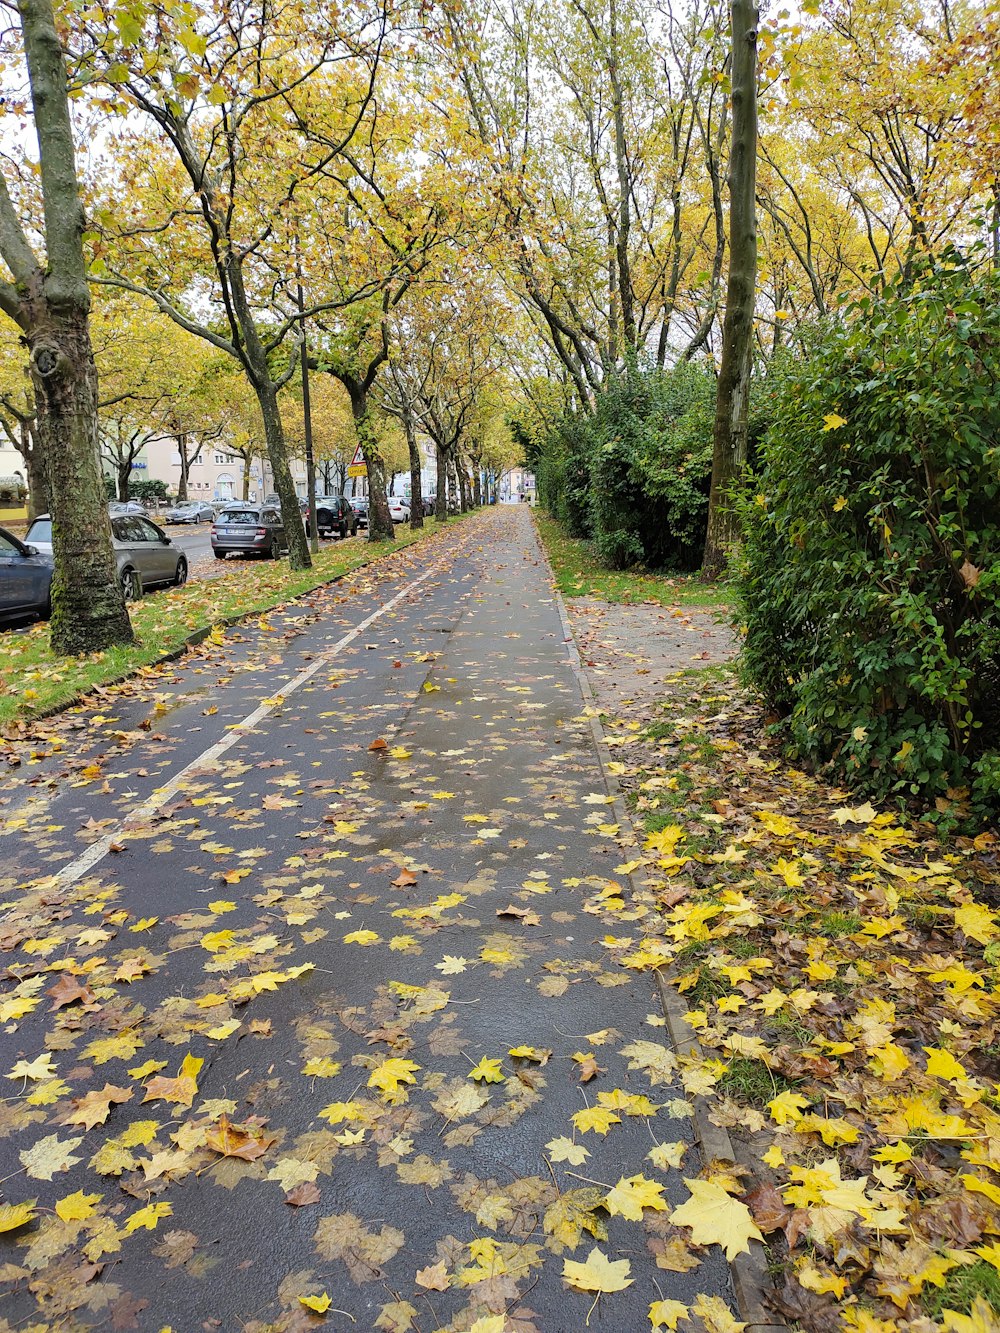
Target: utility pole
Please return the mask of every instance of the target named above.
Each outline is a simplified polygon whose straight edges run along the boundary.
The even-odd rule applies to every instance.
[[[304,318],[300,320],[301,338],[301,364],[307,495],[308,509],[308,534],[311,553],[316,554],[319,550],[319,544],[316,507],[316,473],[314,457],[309,379],[308,352]],[[305,309],[298,241],[296,236],[296,258],[297,302],[300,316],[304,316]]]

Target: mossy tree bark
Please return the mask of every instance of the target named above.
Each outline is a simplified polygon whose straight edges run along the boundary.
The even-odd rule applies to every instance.
[[[738,520],[731,502],[732,492],[744,473],[747,456],[747,435],[757,251],[755,206],[757,133],[757,35],[758,9],[752,0],[732,0],[732,134],[729,177],[730,197],[730,261],[713,441],[713,463],[703,572],[707,577],[718,578],[725,570],[730,555],[739,540]]]
[[[14,280],[0,283],[0,308],[19,325],[28,349],[37,413],[37,431],[46,465],[55,565],[51,638],[53,650],[62,655],[74,655],[131,643],[133,636],[118,578],[98,452],[97,375],[89,331],[90,298],[82,244],[84,224],[67,96],[67,70],[50,0],[20,0],[19,14],[37,138],[44,218],[45,260],[40,262],[23,230],[4,181],[0,176],[0,252]]]

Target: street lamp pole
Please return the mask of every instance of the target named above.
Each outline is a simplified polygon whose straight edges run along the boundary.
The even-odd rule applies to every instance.
[[[307,343],[305,333],[305,321],[303,317],[300,321],[301,331],[301,365],[307,494],[308,510],[308,534],[312,553],[319,553],[319,544],[316,507],[316,473],[314,457]],[[301,317],[305,309],[298,241],[296,236],[296,257],[297,303]]]

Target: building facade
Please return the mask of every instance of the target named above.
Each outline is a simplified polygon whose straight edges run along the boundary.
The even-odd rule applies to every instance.
[[[188,499],[220,503],[243,498],[245,463],[241,455],[229,452],[223,443],[208,442],[202,448],[197,460],[188,468]],[[134,466],[139,476],[165,481],[170,497],[176,496],[181,474],[181,457],[176,441],[171,439],[160,439],[147,442]],[[259,501],[274,492],[273,475],[267,459],[256,456],[249,461],[249,499]],[[299,459],[291,459],[290,465],[297,495],[303,497],[307,494],[305,462]]]

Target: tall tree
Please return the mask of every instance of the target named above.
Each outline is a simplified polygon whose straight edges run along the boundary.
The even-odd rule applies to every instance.
[[[257,399],[294,569],[312,563],[291,475],[278,398],[298,370],[301,319],[317,312],[299,309],[295,297],[295,262],[283,220],[352,140],[369,106],[386,27],[386,12],[353,6],[315,11],[300,0],[282,0],[262,7],[230,6],[221,22],[209,0],[159,11],[135,26],[128,50],[105,51],[95,33],[95,60],[115,94],[144,115],[143,126],[124,128],[118,170],[146,206],[142,216],[118,216],[108,280],[150,298],[163,313],[239,362]],[[329,143],[306,142],[302,129],[311,95],[318,85],[336,110],[330,114],[336,127]],[[217,319],[203,317],[206,280]],[[159,144],[148,142],[148,126],[158,130]]]
[[[36,426],[45,457],[53,526],[54,569],[51,640],[54,651],[69,655],[101,650],[131,642],[133,636],[117,574],[97,449],[97,376],[89,332],[90,298],[82,240],[84,225],[68,99],[67,67],[50,0],[20,0],[18,12],[37,143],[43,217],[31,230],[44,234],[44,259],[38,258],[18,215],[5,179],[0,175],[0,253],[11,277],[0,281],[0,307],[19,327],[28,350],[37,411]]]
[[[752,360],[757,251],[756,218],[757,96],[757,47],[759,12],[753,0],[732,0],[731,35],[731,87],[732,121],[729,179],[729,270],[713,439],[713,462],[703,571],[712,578],[722,574],[738,535],[738,523],[731,501],[731,492],[743,474],[747,457],[747,431]]]

